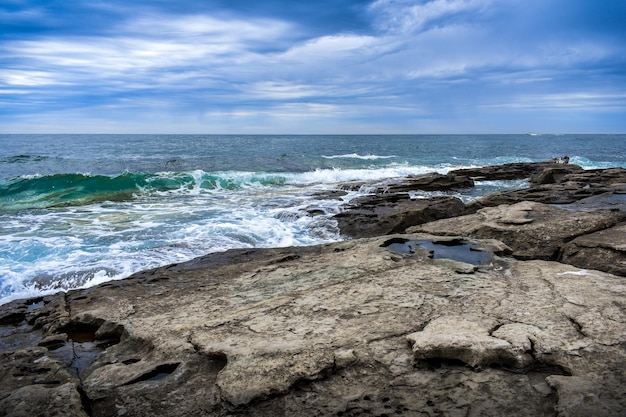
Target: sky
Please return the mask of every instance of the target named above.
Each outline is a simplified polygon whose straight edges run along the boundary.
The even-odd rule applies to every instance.
[[[0,133],[174,133],[215,134],[319,134],[556,133],[626,133],[626,1],[622,0],[89,0],[0,0]]]

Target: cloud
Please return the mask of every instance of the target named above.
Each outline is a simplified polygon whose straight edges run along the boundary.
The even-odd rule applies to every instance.
[[[241,118],[260,117],[265,118],[269,117],[277,119],[304,119],[321,116],[330,117],[336,117],[340,112],[344,112],[340,106],[322,103],[306,102],[295,102],[269,106],[259,109],[260,108],[247,109],[243,108],[224,111],[211,111],[204,114],[205,117],[214,118]]]
[[[9,86],[26,86],[33,87],[57,84],[68,85],[69,83],[61,81],[55,78],[54,74],[46,71],[30,71],[8,70],[4,70],[0,69],[0,79],[4,80],[4,83]]]
[[[575,92],[548,94],[542,94],[522,95],[515,97],[515,101],[507,103],[499,103],[497,106],[515,109],[586,109],[590,111],[618,111],[623,110],[624,103],[626,102],[626,93],[605,93],[579,91]]]
[[[250,43],[257,42],[270,43],[281,40],[283,35],[289,28],[287,24],[265,20],[257,21],[243,21],[239,20],[223,21],[215,18],[196,16],[185,16],[174,19],[163,16],[139,17],[120,26],[117,37],[99,36],[59,38],[44,38],[27,41],[7,42],[2,48],[7,55],[12,57],[16,66],[26,69],[30,66],[54,68],[60,73],[75,74],[83,71],[91,77],[101,79],[119,72],[140,72],[146,69],[178,68],[190,65],[200,67],[204,61],[208,67],[226,58],[236,61],[247,54],[254,53]]]
[[[310,85],[301,85],[268,81],[262,81],[245,87],[245,93],[262,99],[299,99],[321,95],[321,93],[318,88]]]
[[[293,46],[281,56],[286,59],[311,60],[323,60],[339,56],[345,57],[347,55],[355,56],[354,54],[364,51],[376,45],[376,38],[369,36],[364,36],[349,34],[338,34],[340,35],[326,36],[312,39],[306,42]]]
[[[375,23],[380,30],[403,34],[423,30],[433,24],[439,23],[444,26],[447,23],[443,20],[453,18],[460,14],[464,14],[473,13],[469,20],[469,22],[486,9],[492,2],[492,0],[434,0],[418,4],[414,1],[408,0],[377,0],[370,6],[370,10],[375,16]]]
[[[595,106],[606,109],[626,108],[626,99],[612,93],[626,89],[626,40],[617,23],[603,24],[599,17],[622,16],[624,8],[604,1],[584,6],[560,0],[531,1],[459,0],[380,0],[374,1],[342,0],[308,3],[267,0],[252,3],[242,0],[200,2],[186,7],[171,1],[122,3],[118,2],[63,3],[53,11],[36,0],[24,0],[0,15],[0,24],[13,16],[26,22],[0,34],[0,124],[4,130],[21,120],[37,117],[49,127],[56,116],[73,121],[75,131],[85,126],[84,120],[101,121],[97,126],[136,128],[142,123],[151,131],[156,113],[163,125],[196,129],[220,127],[229,130],[271,129],[297,128],[288,121],[298,120],[300,129],[341,128],[368,131],[368,126],[387,126],[391,130],[438,126],[425,120],[448,120],[448,127],[463,119],[463,126],[469,126],[472,111],[508,109],[513,120],[516,111],[526,111],[534,105],[544,111]]]

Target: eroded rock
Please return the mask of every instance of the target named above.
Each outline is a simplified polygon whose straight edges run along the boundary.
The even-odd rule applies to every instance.
[[[575,256],[561,257],[561,251],[567,243],[578,237],[611,228],[626,218],[626,212],[608,209],[570,211],[559,207],[533,202],[522,202],[517,204],[483,208],[474,214],[436,221],[409,228],[410,233],[422,232],[450,236],[469,236],[482,239],[489,238],[501,240],[512,249],[515,258],[527,260],[533,259],[562,260],[566,262]],[[576,265],[585,268],[595,268],[607,271],[618,271],[614,267],[602,264],[590,256],[588,262],[581,256],[576,259]],[[618,251],[614,258],[618,265],[623,261],[624,253]],[[617,238],[616,242],[618,246],[621,240]],[[582,236],[580,242],[586,242]],[[570,245],[572,253],[575,249]]]
[[[626,223],[620,223],[619,225],[596,232],[578,237],[567,243],[563,246],[561,256],[561,261],[570,264],[583,268],[604,270],[619,275],[626,276]]]
[[[502,323],[494,317],[487,317],[464,315],[462,316],[446,316],[440,317],[429,323],[422,331],[410,334],[406,338],[413,344],[412,348],[416,359],[435,359],[458,360],[473,367],[496,365],[501,365],[522,369],[534,363],[532,350],[529,340],[513,340],[512,343],[504,338],[495,337],[492,333]],[[508,339],[516,339],[514,336]]]
[[[384,244],[390,239],[439,239],[431,235],[395,235],[301,248],[238,250],[203,257],[187,263],[146,271],[128,279],[69,293],[64,308],[73,327],[56,326],[39,317],[44,338],[88,324],[93,335],[120,337],[118,342],[106,347],[78,377],[46,347],[34,346],[25,358],[49,358],[58,368],[24,368],[19,381],[3,378],[2,405],[5,410],[15,409],[23,398],[24,389],[42,390],[52,374],[65,375],[54,388],[83,394],[82,405],[93,417],[114,415],[157,416],[288,416],[461,414],[539,416],[553,416],[557,406],[563,416],[576,415],[577,408],[568,407],[567,398],[577,398],[573,386],[594,385],[593,393],[599,393],[585,410],[626,411],[623,387],[626,382],[626,316],[623,307],[624,278],[598,271],[582,271],[569,265],[544,261],[519,261],[494,255],[490,264],[463,274],[446,259],[430,259],[427,253],[404,254],[391,251]],[[17,360],[27,347],[8,347],[0,357],[5,375],[14,375],[7,364],[30,363],[31,359]],[[476,245],[497,247],[493,240]],[[64,316],[50,312],[47,321]],[[52,414],[59,402],[50,401]]]

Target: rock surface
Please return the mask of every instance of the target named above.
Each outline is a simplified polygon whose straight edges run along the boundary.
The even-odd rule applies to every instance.
[[[448,196],[427,201],[410,199],[407,191],[375,194],[353,204],[352,226],[366,235],[395,233],[417,223],[408,234],[394,234],[310,247],[232,250],[136,274],[129,278],[92,288],[0,305],[0,416],[394,416],[617,416],[626,414],[626,284],[624,280],[626,215],[621,171],[582,173],[593,194],[579,192],[586,185],[552,162],[550,172],[535,170],[532,174],[540,184],[532,187],[571,187],[577,201],[564,207],[527,201],[495,206],[479,205],[469,215],[461,202]],[[424,223],[439,216],[463,216]]]
[[[389,193],[406,192],[418,190],[425,191],[440,191],[470,188],[474,186],[474,181],[467,176],[462,175],[430,173],[430,174],[410,176],[402,179],[398,179],[378,185],[374,191],[378,193]]]
[[[547,170],[557,170],[563,173],[571,173],[584,172],[580,166],[571,164],[563,164],[553,161],[543,162],[529,163],[523,162],[473,168],[453,170],[448,174],[469,177],[476,181],[510,180],[530,178],[540,175]]]
[[[553,416],[618,415],[626,409],[626,321],[623,278],[598,271],[584,271],[557,262],[519,261],[494,255],[492,264],[467,269],[456,260],[430,259],[428,250],[418,248],[411,254],[396,253],[384,246],[393,236],[301,248],[240,250],[211,255],[186,263],[140,273],[128,279],[31,302],[16,302],[0,307],[3,341],[0,404],[4,415],[42,415],[219,416],[410,415]],[[83,355],[89,344],[100,345],[98,356]],[[410,239],[439,239],[428,235],[411,235]],[[482,247],[493,249],[493,242],[485,242]]]
[[[626,276],[626,223],[620,223],[619,225],[593,233],[578,237],[567,243],[563,246],[560,260],[565,263],[584,268],[603,270],[617,275]]]
[[[552,168],[539,174],[537,178],[542,180],[538,183],[533,183],[531,177],[531,187],[524,189],[504,191],[490,194],[468,205],[468,211],[473,212],[484,207],[490,207],[505,204],[512,204],[522,201],[532,201],[550,204],[569,204],[598,195],[626,195],[626,168],[614,168],[603,170],[593,170],[577,173],[565,174],[557,178],[551,174]],[[546,177],[552,178],[548,181]]]
[[[408,233],[423,232],[448,236],[467,236],[486,239],[497,239],[508,245],[512,250],[512,255],[519,259],[526,260],[535,259],[568,261],[575,258],[576,247],[570,242],[567,256],[561,255],[566,243],[578,238],[582,245],[595,248],[602,247],[603,242],[592,237],[587,239],[583,236],[611,228],[626,219],[626,211],[607,209],[585,210],[572,210],[534,202],[522,202],[511,205],[481,208],[477,213],[453,218],[440,220],[409,228]],[[621,269],[597,260],[586,262],[586,257],[578,256],[576,263],[578,267],[597,269],[618,273]],[[621,229],[617,228],[614,240],[606,242],[605,248],[616,252],[614,258],[616,263],[621,257],[620,262],[624,262],[626,254],[623,250],[623,238],[618,234]]]
[[[436,197],[425,199],[411,199],[408,193],[395,193],[393,194],[378,194],[365,196],[354,199],[349,206],[345,207],[343,212],[335,215],[341,234],[347,237],[356,238],[371,237],[402,232],[411,226],[462,214],[465,210],[465,205],[456,197]]]

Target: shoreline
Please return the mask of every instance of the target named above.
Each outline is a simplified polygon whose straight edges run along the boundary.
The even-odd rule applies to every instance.
[[[377,193],[349,204],[338,217],[341,232],[352,239],[323,245],[269,249],[235,249],[133,274],[126,279],[29,300],[14,300],[0,307],[0,351],[3,368],[0,409],[23,415],[60,411],[73,416],[138,415],[285,416],[441,413],[448,415],[475,410],[483,415],[617,415],[626,411],[626,401],[621,390],[625,383],[626,343],[623,279],[626,274],[626,168],[587,170],[572,165],[548,162],[486,167],[479,170],[405,178],[383,185]],[[427,187],[442,189],[469,186],[476,178],[530,177],[530,189],[499,192],[466,205],[446,197],[415,201],[408,192]],[[457,256],[466,246],[470,252],[484,252],[490,261],[475,264]],[[447,257],[437,257],[435,249],[413,242],[427,242],[447,248]]]

